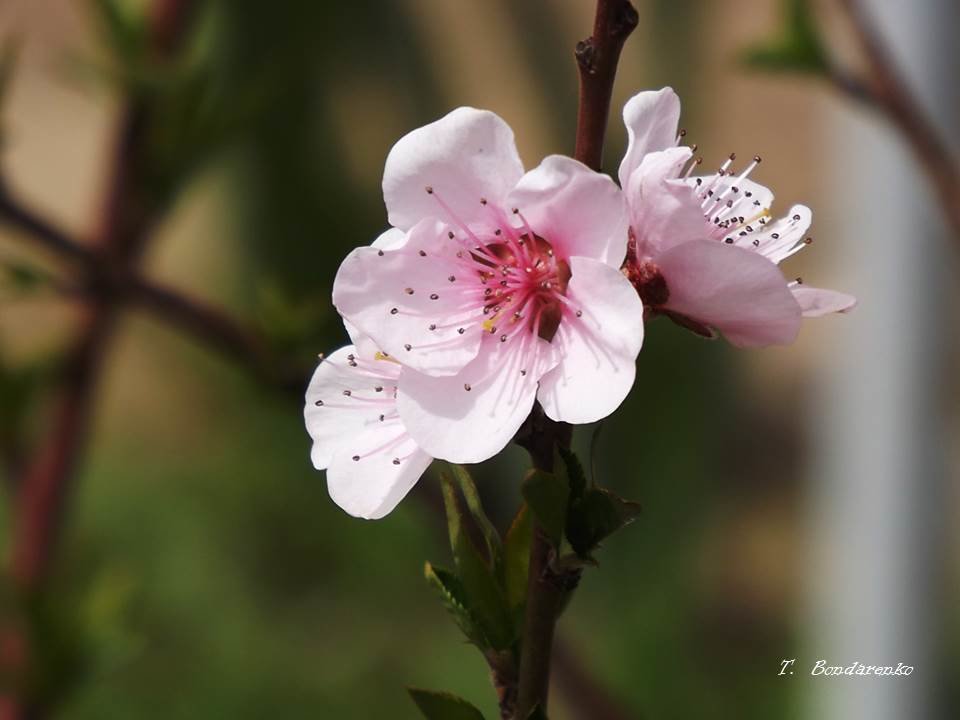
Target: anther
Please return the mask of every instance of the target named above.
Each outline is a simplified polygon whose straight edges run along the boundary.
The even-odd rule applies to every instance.
[[[375,392],[379,392],[378,393],[383,391],[383,387],[381,386],[377,386],[374,388]]]
[[[577,310],[575,314],[578,318],[582,317],[583,314],[582,310]]]
[[[420,249],[418,253],[420,256],[421,257],[426,257],[427,253],[424,250]]]
[[[354,455],[352,458],[352,460],[356,462],[360,460],[360,456],[358,455]]]
[[[469,392],[472,389],[470,384],[464,384],[464,389]]]
[[[436,324],[430,324],[428,328],[431,332],[432,331],[436,330]]]
[[[379,421],[382,422],[384,421],[386,415],[382,414],[380,415],[379,416]]]
[[[343,390],[343,395],[348,397],[352,396],[352,391],[348,389],[347,390]]]
[[[384,256],[384,252],[382,249],[378,249],[378,256]]]
[[[428,194],[433,194],[433,190],[432,186],[427,186],[426,185],[425,190],[427,193]]]
[[[404,347],[406,351],[410,351],[412,349],[412,345],[408,344],[405,344]]]
[[[434,293],[430,295],[430,299],[433,300],[437,300],[439,297],[439,295],[435,293]]]
[[[450,239],[454,239],[455,235],[452,231],[449,231],[448,234],[448,238]]]
[[[487,202],[486,198],[481,197],[480,200],[480,204],[484,206],[488,205],[487,204]]]
[[[414,293],[414,289],[409,287],[405,288],[404,292],[409,295],[413,295]]]
[[[317,407],[321,407],[324,405],[324,401],[322,399],[316,401],[315,404]]]
[[[454,275],[450,275],[448,278],[448,281],[451,282],[455,282],[456,279]]]
[[[465,328],[461,328],[463,327],[459,328],[458,328],[457,332],[462,335],[465,331]]]
[[[394,307],[395,308],[391,308],[390,313],[391,315],[395,315],[399,312],[398,308]]]
[[[508,339],[506,334],[504,334],[500,336],[500,341],[501,343],[505,343],[507,340]]]
[[[396,465],[400,465],[401,462],[399,458],[395,458],[392,460],[392,464]]]

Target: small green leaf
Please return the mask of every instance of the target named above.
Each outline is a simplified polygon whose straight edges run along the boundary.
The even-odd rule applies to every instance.
[[[534,469],[529,472],[522,485],[522,494],[541,527],[554,546],[558,546],[563,536],[570,490],[567,480],[541,470]]]
[[[488,555],[496,573],[501,562],[501,540],[499,534],[485,512],[476,486],[469,472],[462,465],[448,463],[452,473],[459,485],[462,493],[466,501],[467,507],[484,538]]]
[[[474,706],[465,700],[449,693],[412,688],[408,688],[409,694],[423,715],[428,720],[484,720],[482,713]]]
[[[442,568],[436,567],[427,561],[425,565],[424,574],[428,584],[438,591],[448,611],[469,641],[481,648],[488,646],[484,632],[479,622],[469,608],[465,590],[462,584],[455,574]]]
[[[590,554],[605,538],[634,520],[639,514],[641,509],[639,504],[625,500],[603,488],[590,488],[583,497],[571,505],[570,512],[567,521],[567,538],[574,550],[582,557],[589,558]]]
[[[745,50],[741,60],[749,67],[766,71],[824,73],[828,67],[827,56],[815,22],[809,0],[782,0],[783,27],[778,36],[767,42],[758,44]]]
[[[500,650],[511,646],[515,636],[513,624],[502,590],[496,580],[491,567],[483,558],[470,538],[463,522],[463,516],[453,482],[445,473],[441,473],[441,480],[451,546],[460,580],[466,593],[467,605],[477,618],[491,647]]]
[[[582,496],[587,487],[587,478],[582,464],[577,455],[571,450],[558,446],[555,461],[555,466],[558,475],[568,486],[570,490],[570,498],[575,499]]]
[[[529,549],[532,536],[532,514],[526,504],[523,504],[513,521],[506,535],[503,552],[503,584],[505,589],[508,606],[514,611],[522,608],[526,597],[529,566]]]

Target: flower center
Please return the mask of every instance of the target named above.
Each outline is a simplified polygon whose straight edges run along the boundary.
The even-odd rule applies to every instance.
[[[556,333],[563,316],[564,295],[571,276],[570,264],[558,258],[549,242],[541,236],[526,231],[511,242],[496,242],[486,246],[488,255],[474,256],[475,261],[482,267],[477,271],[483,286],[484,313],[490,316],[484,323],[485,329],[495,333],[496,323],[506,316],[510,323],[522,324],[549,342]]]
[[[646,309],[664,305],[668,301],[670,293],[666,280],[658,266],[650,259],[637,259],[637,244],[632,228],[629,232],[627,256],[622,272],[634,286]]]

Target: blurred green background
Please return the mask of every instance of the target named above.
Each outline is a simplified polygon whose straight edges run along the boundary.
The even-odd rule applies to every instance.
[[[483,658],[465,644],[422,578],[423,561],[449,562],[433,473],[384,521],[366,522],[345,516],[327,497],[323,476],[311,469],[299,400],[263,387],[230,363],[140,313],[128,312],[109,351],[87,452],[71,499],[43,623],[61,718],[415,718],[405,685],[451,690],[496,716]],[[211,0],[203,4],[182,63],[172,71],[190,79],[160,93],[170,133],[157,139],[155,179],[167,205],[145,261],[149,274],[227,308],[261,329],[284,357],[309,369],[312,358],[347,341],[328,297],[338,262],[353,246],[370,242],[386,224],[379,184],[383,161],[396,138],[462,104],[493,109],[513,125],[528,168],[549,152],[571,153],[577,96],[573,47],[591,28],[592,3],[561,0],[274,2]],[[847,318],[807,325],[796,347],[744,353],[698,339],[663,321],[649,326],[635,391],[600,435],[597,468],[604,482],[644,505],[643,517],[601,550],[601,568],[588,572],[559,629],[565,661],[554,682],[556,719],[574,718],[570,674],[587,673],[636,718],[800,718],[810,680],[787,683],[777,676],[781,659],[801,656],[805,574],[804,502],[812,439],[804,428],[811,388]],[[672,85],[684,100],[683,122],[712,165],[732,150],[768,157],[757,179],[778,189],[780,210],[805,201],[818,211],[816,232],[831,239],[788,271],[817,273],[817,284],[844,286],[829,269],[840,209],[816,204],[829,194],[819,176],[829,158],[829,115],[840,104],[811,79],[749,73],[737,61],[739,48],[778,32],[781,2],[644,0],[639,30],[627,44],[615,93],[606,165],[615,169],[625,142],[618,109],[637,90]],[[0,4],[0,35],[18,39],[21,53],[3,105],[3,175],[16,192],[82,238],[96,225],[122,93],[144,81],[93,2],[28,0]],[[43,371],[68,344],[75,315],[70,301],[43,282],[4,285],[0,302],[0,355],[4,386],[3,433],[9,448],[41,438],[50,398]],[[515,449],[475,470],[482,494],[501,529],[517,507],[525,455]],[[60,267],[0,226],[0,262],[59,276]],[[136,26],[143,4],[120,1],[121,17]],[[944,648],[946,676],[957,662],[956,642]],[[578,429],[576,443],[586,453],[592,430]]]

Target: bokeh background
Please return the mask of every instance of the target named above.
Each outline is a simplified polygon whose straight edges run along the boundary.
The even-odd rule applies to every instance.
[[[808,322],[794,346],[746,352],[699,339],[662,320],[649,326],[635,389],[623,408],[603,425],[596,460],[601,480],[644,505],[642,519],[607,543],[561,622],[553,716],[559,720],[593,717],[584,707],[598,691],[634,718],[951,718],[960,699],[956,517],[956,244],[901,138],[867,109],[855,107],[814,76],[757,71],[742,63],[743,50],[781,36],[785,3],[774,0],[639,0],[640,25],[624,51],[614,96],[606,165],[615,169],[625,142],[618,109],[637,90],[672,85],[684,100],[683,123],[711,166],[733,151],[766,159],[753,178],[776,189],[780,212],[799,201],[813,207],[815,244],[785,269],[813,284],[855,292],[861,303],[855,314]],[[485,663],[463,640],[422,578],[423,560],[449,561],[433,472],[394,513],[378,523],[349,518],[328,499],[323,475],[311,469],[299,402],[143,312],[124,312],[104,359],[90,435],[63,524],[43,632],[57,718],[415,718],[404,685],[451,690],[496,714]],[[511,123],[528,168],[549,152],[572,153],[577,93],[573,45],[591,32],[593,3],[586,0],[379,0],[273,3],[212,0],[203,4],[180,69],[198,81],[169,117],[177,125],[159,156],[170,199],[143,261],[146,274],[227,309],[259,331],[291,365],[337,348],[347,340],[328,298],[338,262],[352,247],[373,240],[386,224],[379,184],[385,155],[400,136],[462,104],[490,108]],[[19,48],[0,114],[3,179],[15,195],[82,240],[96,231],[111,168],[111,153],[130,74],[97,1],[0,0],[0,39]],[[52,371],[76,331],[78,308],[63,265],[0,223],[0,417],[6,490],[12,491],[16,451],[42,441],[53,397]],[[877,2],[870,4],[919,96],[945,133],[955,138],[958,114],[956,30],[960,13],[954,1]],[[525,456],[513,449],[476,469],[482,494],[501,528],[516,508]],[[911,678],[809,678],[809,666],[822,657],[830,664],[913,664]],[[826,2],[814,6],[832,51],[855,67],[859,60],[847,29]],[[0,548],[8,551],[9,501],[0,502]],[[144,3],[120,1],[121,17],[135,23]],[[786,658],[797,658],[796,676],[777,676]],[[592,432],[586,427],[575,440],[586,453]]]

